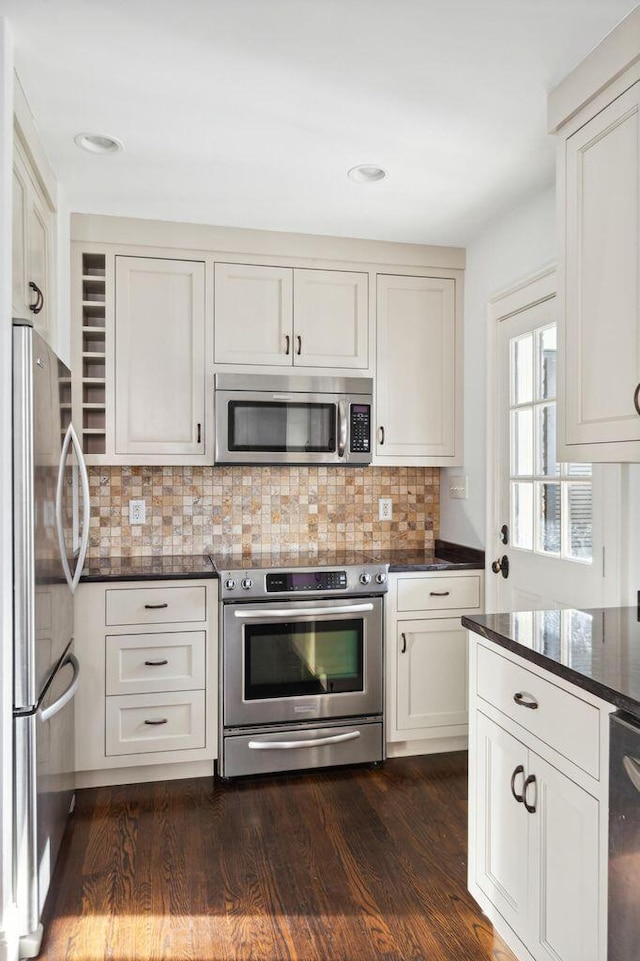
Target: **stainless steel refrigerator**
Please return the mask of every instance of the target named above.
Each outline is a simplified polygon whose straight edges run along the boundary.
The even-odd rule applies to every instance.
[[[13,679],[14,707],[14,893],[19,912],[21,958],[37,956],[42,938],[41,915],[74,796],[74,754],[73,699],[79,680],[80,667],[73,651],[73,594],[78,582],[87,548],[89,529],[89,485],[81,448],[71,422],[71,373],[26,320],[13,323],[13,491],[14,619]]]

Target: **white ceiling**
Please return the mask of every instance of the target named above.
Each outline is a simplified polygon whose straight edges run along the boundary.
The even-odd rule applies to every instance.
[[[12,24],[18,71],[48,155],[72,210],[184,221],[426,243],[466,245],[490,218],[553,180],[553,142],[546,132],[546,93],[637,4],[634,0],[89,0],[0,0],[0,12]],[[82,153],[72,139],[81,130],[112,134],[127,145],[122,155],[98,156]],[[345,178],[347,169],[362,162],[378,163],[389,170],[389,180],[377,185],[356,185]]]

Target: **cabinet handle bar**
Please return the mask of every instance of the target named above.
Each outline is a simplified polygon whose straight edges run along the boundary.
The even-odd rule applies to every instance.
[[[168,602],[164,602],[162,603],[157,603],[153,604],[147,603],[144,605],[145,609],[152,610],[161,609],[165,609],[169,607]]]
[[[168,659],[159,659],[157,660],[145,660],[145,666],[164,666],[169,663]]]
[[[513,697],[514,702],[520,706],[533,710],[538,709],[539,705],[537,701],[532,695],[525,692],[516,692]]]
[[[640,393],[640,382],[636,387],[634,392],[633,401],[636,412],[640,415],[640,405],[639,401]]]
[[[511,792],[515,800],[519,803],[524,803],[524,793],[518,794],[515,789],[515,781],[518,776],[524,774],[524,765],[518,765],[514,770],[512,774],[510,784],[511,788]]]
[[[523,786],[523,803],[528,813],[532,814],[536,814],[536,797],[534,797],[534,803],[530,804],[527,799],[528,788],[533,785],[535,789],[536,781],[536,775],[529,775],[526,779]]]
[[[144,724],[150,726],[158,726],[163,725],[168,723],[168,718],[163,718],[161,719],[145,719]]]
[[[446,590],[447,591],[430,591],[430,596],[435,597],[445,597],[450,595],[450,591]]]
[[[401,653],[406,653],[407,649],[407,644],[406,635],[403,631],[403,633],[401,633],[402,643]]]

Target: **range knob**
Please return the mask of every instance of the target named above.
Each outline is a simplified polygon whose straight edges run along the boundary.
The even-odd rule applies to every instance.
[[[236,582],[233,578],[229,578],[225,580],[224,585],[225,589],[230,590],[234,590],[236,586]]]
[[[387,575],[383,572],[378,572],[375,577],[375,580],[377,584],[382,584],[386,583],[387,579]]]
[[[251,578],[247,577],[242,579],[241,583],[241,587],[246,590],[250,590],[253,586],[253,581]]]
[[[365,571],[360,576],[359,580],[362,585],[366,585],[370,584],[371,580],[371,574]]]

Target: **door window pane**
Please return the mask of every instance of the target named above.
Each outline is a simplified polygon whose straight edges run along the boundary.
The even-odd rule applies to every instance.
[[[533,472],[533,413],[531,408],[526,408],[521,410],[517,410],[512,413],[512,450],[513,462],[512,475],[517,476],[531,476]]]
[[[568,555],[575,558],[588,559],[592,557],[592,488],[590,484],[566,484],[567,492],[567,499]]]
[[[536,406],[537,430],[537,459],[536,474],[544,476],[557,475],[560,471],[556,456],[556,403],[549,403]]]
[[[512,496],[512,516],[513,546],[529,550],[533,549],[533,483],[516,482],[511,484]]]
[[[516,405],[520,404],[529,403],[533,400],[533,334],[528,334],[522,337],[511,340],[512,348],[511,352],[512,360],[512,404]]]
[[[537,389],[536,393],[537,399],[556,399],[556,366],[557,334],[555,325],[543,329],[538,332],[537,345],[538,359],[537,368],[538,372]]]
[[[538,483],[537,488],[537,500],[536,521],[537,535],[536,539],[538,551],[545,553],[560,554],[561,544],[561,485],[557,483]]]

